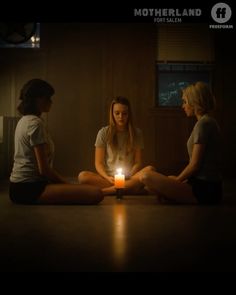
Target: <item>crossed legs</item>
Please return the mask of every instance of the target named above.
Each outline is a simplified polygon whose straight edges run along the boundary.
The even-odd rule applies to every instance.
[[[147,167],[140,171],[139,176],[140,182],[142,182],[149,191],[157,195],[158,200],[162,203],[166,203],[171,202],[169,203],[192,204],[197,204],[197,200],[192,192],[192,187],[188,184],[179,182],[170,178],[151,169]]]
[[[147,166],[138,172],[125,182],[125,194],[134,194],[147,193],[147,192],[157,195],[157,200],[161,203],[169,203],[192,204],[197,204],[197,200],[192,192],[192,187],[187,183],[181,183],[155,171],[155,168],[152,166]],[[116,192],[114,185],[104,178],[99,175],[99,174],[88,171],[84,171],[79,174],[78,178],[80,184],[88,184],[93,185],[99,187],[102,191],[103,195],[114,195]]]
[[[114,184],[111,183],[107,180],[98,174],[93,172],[88,171],[84,171],[80,173],[78,177],[80,185],[81,184],[88,184],[93,185],[99,187],[102,191],[103,195],[112,195],[116,194],[116,190]],[[127,194],[142,194],[147,193],[144,189],[144,184],[140,182],[139,175],[140,172],[137,172],[137,173],[130,178],[131,179],[126,180],[125,184],[124,193]]]

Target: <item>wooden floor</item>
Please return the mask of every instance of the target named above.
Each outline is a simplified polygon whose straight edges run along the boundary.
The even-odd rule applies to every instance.
[[[0,190],[0,265],[1,271],[56,271],[109,272],[194,271],[234,271],[236,263],[236,194],[227,187],[228,199],[220,206],[207,207],[209,206],[158,205],[154,196],[126,196],[120,201],[113,197],[106,197],[99,206],[36,206],[12,204],[8,198],[7,185],[3,183]]]

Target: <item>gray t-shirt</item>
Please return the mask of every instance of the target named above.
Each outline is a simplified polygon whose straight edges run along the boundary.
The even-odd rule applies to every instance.
[[[205,149],[203,157],[200,168],[194,176],[200,179],[212,181],[219,180],[221,179],[220,167],[221,165],[221,139],[220,130],[218,125],[215,119],[207,115],[204,115],[197,121],[189,138],[187,144],[188,151],[190,159],[191,159],[194,144],[205,144]]]
[[[98,133],[96,138],[95,147],[101,147],[105,148],[105,161],[104,163],[107,174],[114,177],[117,168],[122,168],[125,175],[128,175],[131,169],[134,164],[134,155],[135,157],[134,151],[130,152],[127,152],[126,146],[128,138],[128,130],[117,132],[118,149],[113,152],[110,146],[107,142],[107,138],[109,126],[107,126],[100,129]],[[135,128],[135,132],[136,134],[134,142],[134,148],[138,148],[143,149],[144,146],[143,141],[143,137],[142,132],[139,128]]]
[[[47,156],[49,165],[52,166],[54,151],[54,145],[48,132],[43,120],[35,115],[24,115],[19,121],[16,127],[15,134],[15,144],[14,163],[10,179],[11,182],[30,182],[39,181],[44,178],[39,174],[38,166],[33,148],[34,146],[46,143],[47,145]]]

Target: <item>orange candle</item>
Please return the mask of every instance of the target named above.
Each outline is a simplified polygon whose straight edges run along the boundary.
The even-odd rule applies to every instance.
[[[115,179],[114,177],[115,183],[115,188],[120,189],[125,187],[125,176],[126,175],[122,174],[122,168],[118,168],[120,169],[117,169],[117,174],[115,174]]]

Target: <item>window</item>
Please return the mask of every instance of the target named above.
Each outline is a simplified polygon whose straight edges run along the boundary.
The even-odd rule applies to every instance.
[[[206,83],[211,84],[211,75],[212,65],[208,64],[194,64],[172,63],[162,64],[160,63],[156,65],[156,106],[161,107],[177,107],[182,105],[182,89],[189,85],[198,81],[202,81]]]

